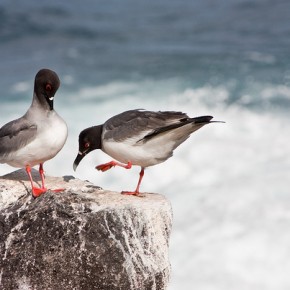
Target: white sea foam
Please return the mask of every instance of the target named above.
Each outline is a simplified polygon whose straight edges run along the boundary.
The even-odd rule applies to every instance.
[[[211,114],[218,120],[224,120],[225,124],[218,123],[209,125],[196,132],[176,150],[173,157],[164,163],[146,170],[141,190],[146,191],[163,193],[171,200],[174,212],[174,225],[171,242],[172,280],[170,290],[211,289],[276,289],[283,290],[289,289],[290,283],[288,276],[290,268],[290,236],[289,232],[290,220],[289,174],[290,168],[289,149],[289,119],[284,115],[278,115],[270,111],[256,112],[238,104],[226,105],[229,95],[227,88],[207,86],[202,88],[181,90],[175,88],[177,83],[164,81],[163,83],[153,82],[117,84],[108,84],[107,86],[83,89],[71,96],[67,96],[63,93],[62,99],[55,98],[57,112],[66,119],[69,127],[69,138],[63,150],[52,160],[44,164],[48,175],[73,175],[82,179],[87,179],[104,188],[117,191],[134,189],[138,180],[139,167],[128,170],[116,168],[104,173],[98,172],[93,167],[112,159],[100,151],[95,151],[86,157],[79,166],[76,173],[72,171],[72,164],[78,150],[78,135],[81,130],[92,125],[100,124],[113,115],[128,109],[139,108],[154,110],[181,110],[192,116]],[[7,107],[7,111],[1,107],[0,122],[14,118],[17,110],[21,116],[20,106],[16,106],[13,110]],[[0,169],[1,175],[13,169],[1,164]],[[265,89],[273,97],[275,88]],[[70,105],[69,99],[74,99]]]
[[[272,87],[267,87],[262,90],[261,95],[263,98],[268,99],[272,99],[277,97],[278,96],[282,98],[284,98],[290,100],[290,90],[289,86],[284,85],[280,85],[278,86]]]

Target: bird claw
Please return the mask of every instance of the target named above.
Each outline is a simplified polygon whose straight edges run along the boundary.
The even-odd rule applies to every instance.
[[[114,165],[110,163],[105,163],[107,164],[102,164],[95,167],[97,170],[104,172],[110,169],[115,166],[116,165]]]
[[[66,191],[65,190],[64,188],[63,188],[59,188],[61,189],[56,189],[50,190],[55,193]]]
[[[122,167],[126,169],[131,169],[132,165],[133,164],[129,161],[127,164],[123,164],[115,161],[110,161],[110,162],[96,166],[95,168],[98,170],[103,172],[108,170],[112,168],[113,167],[118,166]]]
[[[39,197],[41,195],[47,191],[47,189],[45,188],[41,188],[33,187],[32,190],[32,196],[35,198]]]
[[[141,195],[139,191],[122,191],[121,194],[126,195],[132,195],[140,197],[144,197],[146,196],[142,194]]]
[[[33,187],[32,190],[32,195],[35,199],[36,198],[43,194],[47,192],[48,190],[47,188],[43,188]],[[61,189],[57,189],[49,190],[55,193],[62,192],[66,190],[63,188],[59,188]]]

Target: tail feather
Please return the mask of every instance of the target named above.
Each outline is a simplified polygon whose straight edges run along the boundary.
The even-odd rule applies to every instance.
[[[199,116],[201,117],[188,118],[180,119],[179,122],[163,127],[155,129],[154,131],[147,135],[139,141],[146,141],[157,135],[183,126],[190,123],[196,125],[194,130],[191,132],[193,132],[197,130],[203,126],[210,123],[217,122],[223,122],[221,121],[212,121],[210,120],[214,117],[210,116]]]

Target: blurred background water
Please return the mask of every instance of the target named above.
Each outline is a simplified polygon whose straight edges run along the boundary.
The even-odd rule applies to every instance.
[[[127,109],[143,108],[153,110],[181,110],[192,116],[208,114],[227,123],[207,126],[197,132],[176,150],[174,157],[162,164],[146,170],[141,191],[164,193],[170,200],[175,214],[170,249],[172,273],[169,290],[280,289],[290,289],[290,211],[289,180],[290,162],[289,158],[290,60],[290,2],[281,0],[230,0],[166,1],[100,0],[64,1],[2,0],[0,4],[0,126],[24,114],[31,103],[34,77],[38,70],[45,67],[57,71],[62,83],[55,99],[55,109],[68,122],[69,138],[63,150],[52,160],[44,164],[48,175],[70,175],[89,180],[104,188],[118,191],[132,189],[136,186],[139,168],[127,171],[117,167],[105,173],[96,172],[94,166],[112,159],[100,151],[96,151],[84,159],[75,174],[71,168],[78,149],[78,134],[84,128],[102,123],[108,118]],[[15,170],[6,165],[0,165],[0,175]]]

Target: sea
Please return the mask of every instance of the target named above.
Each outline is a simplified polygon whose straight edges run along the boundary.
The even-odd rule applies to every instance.
[[[95,170],[96,165],[112,159],[100,150],[89,153],[74,173],[72,165],[78,151],[78,134],[85,128],[105,122],[109,117],[129,109],[166,110],[182,111],[191,116],[211,115],[224,123],[214,123],[199,130],[175,150],[174,156],[162,164],[147,168],[141,187],[141,192],[162,193],[171,202],[173,211],[173,226],[170,242],[170,258],[172,269],[169,290],[290,290],[290,282],[290,73],[290,2],[286,0],[219,0],[148,0],[144,1],[122,0],[43,1],[0,0],[0,126],[23,115],[31,104],[35,74],[42,68],[49,68],[57,72],[62,84],[55,97],[55,109],[67,122],[69,129],[68,141],[60,153],[44,165],[45,174],[55,176],[71,175],[89,181],[105,189],[117,191],[135,189],[140,168],[127,169],[115,168],[103,173]],[[1,163],[0,176],[16,169]]]

